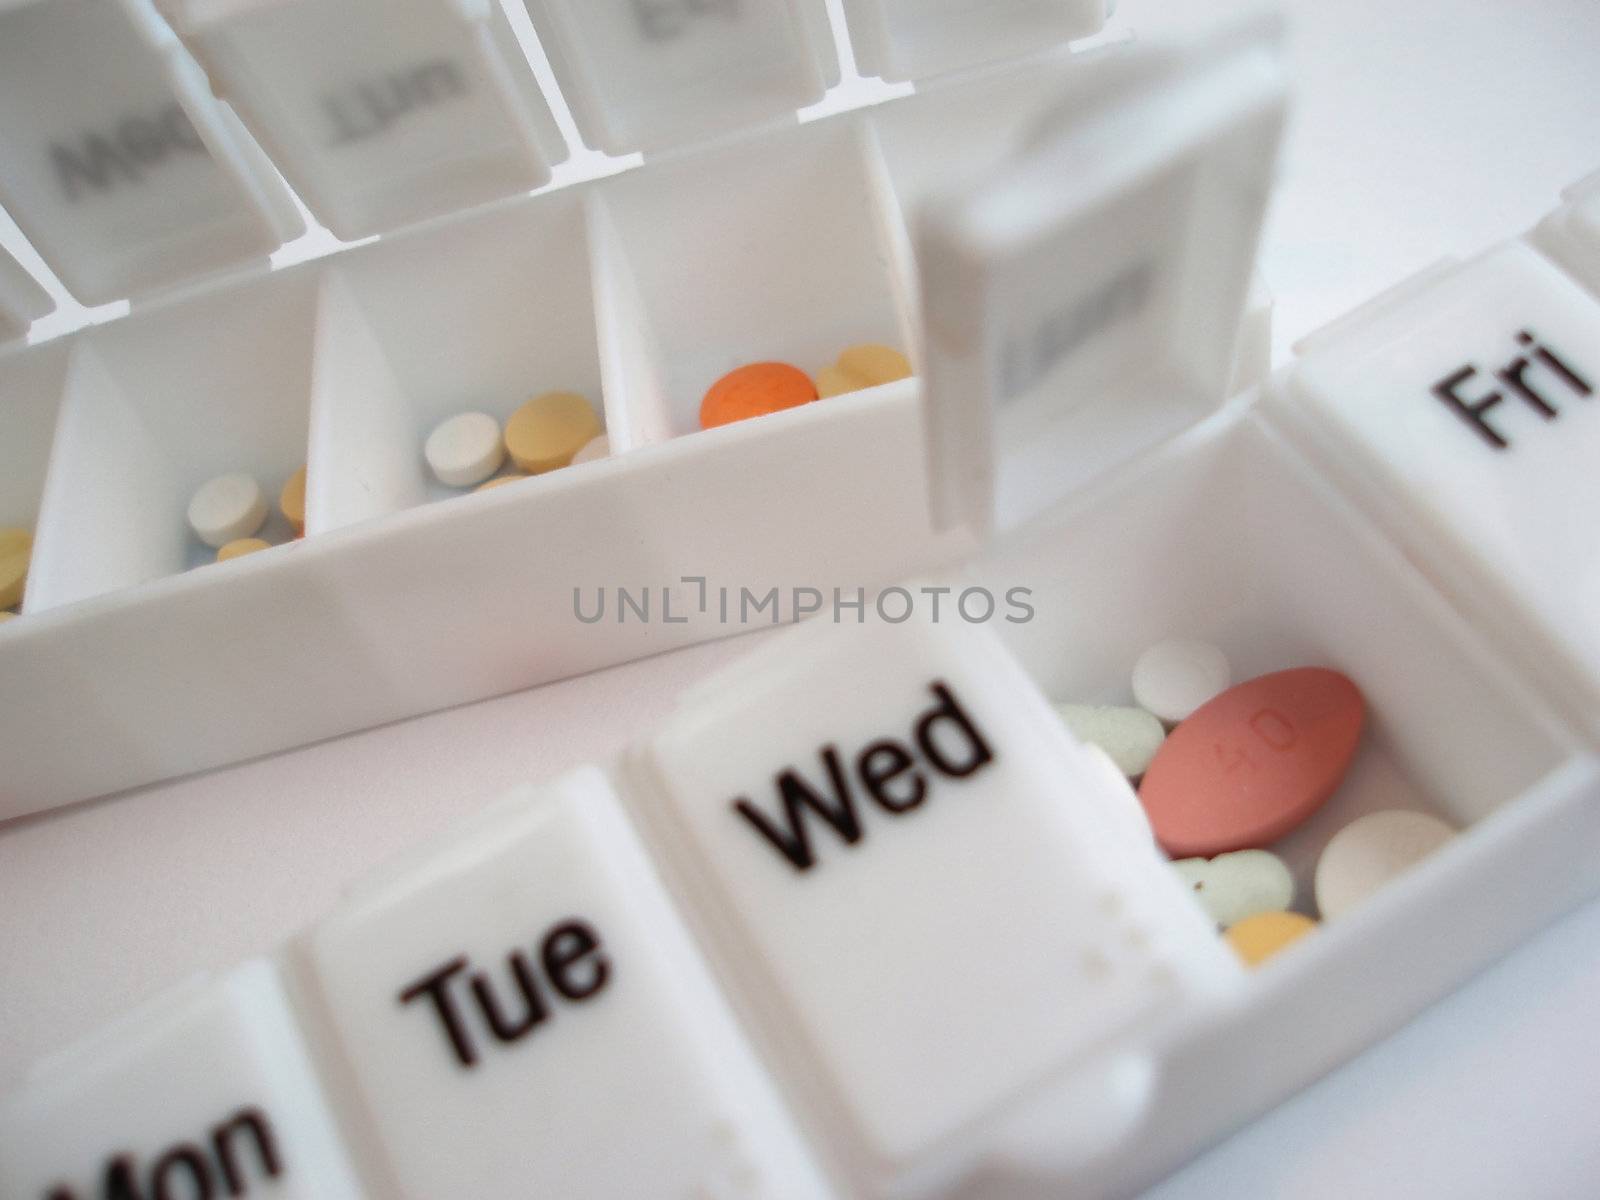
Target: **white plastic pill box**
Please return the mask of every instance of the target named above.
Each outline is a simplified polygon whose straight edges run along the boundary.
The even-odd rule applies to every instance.
[[[1585,475],[1596,417],[1590,188],[1579,187],[1538,233],[1410,281],[1309,340],[1283,374],[1232,399],[1252,262],[1285,96],[1274,32],[1253,26],[1201,44],[984,76],[873,112],[678,158],[593,188],[566,217],[621,277],[592,271],[591,293],[616,285],[632,320],[596,326],[598,370],[650,385],[605,393],[612,438],[659,420],[633,460],[596,466],[587,499],[611,514],[657,455],[652,504],[710,483],[749,487],[748,462],[785,474],[779,433],[861,472],[920,535],[897,545],[907,571],[982,545],[936,585],[1028,586],[1050,600],[1027,625],[808,624],[684,698],[680,713],[605,765],[517,795],[366,885],[269,963],[249,965],[50,1065],[0,1119],[0,1178],[25,1196],[58,1187],[328,1195],[677,1195],[1049,1196],[1122,1194],[1364,1046],[1600,883],[1595,648],[1576,612],[1593,607],[1593,545],[1582,523],[1504,524]],[[1364,779],[1305,833],[1310,846],[1361,810],[1404,799],[1469,828],[1452,848],[1255,979],[1243,976],[1159,861],[1105,810],[1119,799],[1051,714],[1046,695],[1110,700],[1138,649],[1178,630],[1217,642],[1244,674],[1325,661],[1358,678],[1373,708]],[[754,188],[798,162],[891,198],[848,250],[887,244],[886,317],[918,345],[922,379],[839,407],[656,447],[689,427],[670,379],[684,364],[648,337],[700,305],[698,289],[650,303],[681,258],[638,250],[653,215],[736,217],[704,176],[779,145]],[[351,329],[339,369],[409,416],[406,315],[390,316],[409,250],[470,229],[471,221],[342,256],[312,287],[291,272],[229,292],[287,320],[315,292],[317,331]],[[843,753],[891,741],[914,758],[928,789],[915,805],[877,794],[863,767],[861,822],[802,846],[763,834],[733,801],[771,808],[786,769],[820,778]],[[15,360],[59,381],[62,411],[40,527],[56,499],[79,377],[125,392],[115,364],[155,367],[146,339],[182,325],[181,304]],[[374,523],[308,540],[279,561],[326,552],[325,574],[300,583],[306,607],[381,581],[384,607],[413,604],[417,563],[452,562],[440,527],[433,557],[384,558]],[[174,1078],[200,1045],[240,1091],[180,1088],[162,1117],[105,1143],[55,1143],[48,1130],[94,1127],[103,1099]],[[530,495],[512,514],[490,496],[455,502],[496,545],[532,521],[558,550]],[[942,162],[976,93],[1026,134],[975,139],[967,162]],[[476,218],[516,232],[475,260],[489,276],[561,193]],[[150,585],[146,594],[220,607],[224,567]],[[730,249],[722,281],[787,226],[772,223]],[[313,471],[318,443],[322,341],[308,349]],[[40,631],[112,605],[115,594],[40,616]],[[450,504],[406,513],[419,531],[446,522]],[[239,573],[267,604],[278,587],[263,569]],[[1485,873],[1510,862],[1519,887],[1484,889]],[[407,646],[377,648],[400,687]],[[338,550],[364,555],[365,573],[336,574]],[[871,284],[854,253],[824,263]],[[680,540],[660,549],[659,572],[680,570]],[[464,620],[436,652],[472,646]],[[891,220],[915,196],[910,238]]]

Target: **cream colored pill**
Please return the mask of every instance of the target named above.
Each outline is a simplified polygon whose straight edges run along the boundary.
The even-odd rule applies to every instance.
[[[1173,639],[1150,647],[1137,660],[1132,673],[1132,688],[1135,702],[1170,726],[1178,723],[1204,704],[1227,689],[1231,682],[1231,667],[1221,649],[1206,642],[1188,639]]]
[[[1100,747],[1091,744],[1086,747],[1104,777],[1111,800],[1107,813],[1127,835],[1145,845],[1151,845],[1154,841],[1153,831],[1137,794],[1116,762]]]
[[[590,440],[572,459],[572,465],[604,459],[610,456],[609,437],[603,434]]]
[[[302,465],[285,483],[279,495],[279,509],[298,536],[304,533],[306,507],[306,486],[307,480],[306,467]]]
[[[1324,921],[1338,918],[1381,889],[1384,885],[1456,837],[1456,831],[1445,822],[1429,814],[1402,810],[1388,810],[1365,815],[1343,828],[1326,845],[1315,869],[1314,886],[1316,901]]]
[[[1166,731],[1160,720],[1146,710],[1133,707],[1057,704],[1055,709],[1071,732],[1081,741],[1103,749],[1127,778],[1136,778],[1143,774],[1166,737]]]
[[[271,543],[259,538],[244,538],[231,541],[217,550],[216,561],[223,562],[271,548]]]
[[[232,541],[253,536],[260,530],[268,514],[267,498],[253,476],[243,473],[234,473],[215,478],[202,485],[194,494],[188,508],[188,520],[196,535],[210,547],[219,548]]]
[[[29,531],[21,528],[7,527],[0,529],[0,609],[11,608],[19,605],[24,595],[30,563],[33,538]]]
[[[568,465],[576,454],[604,431],[601,421],[585,397],[571,392],[551,392],[530,400],[515,412],[506,424],[505,447],[520,469],[533,475]]]
[[[1173,867],[1211,917],[1224,929],[1259,913],[1286,910],[1294,899],[1294,882],[1288,866],[1274,854],[1261,850],[1244,850],[1220,855],[1210,859],[1195,857],[1174,862]]]
[[[448,487],[469,487],[480,483],[494,475],[504,461],[506,450],[499,423],[493,416],[480,412],[468,412],[449,418],[437,425],[427,438],[424,447],[424,456],[435,477]]]
[[[9,610],[0,610],[0,624],[16,618],[18,614]]]

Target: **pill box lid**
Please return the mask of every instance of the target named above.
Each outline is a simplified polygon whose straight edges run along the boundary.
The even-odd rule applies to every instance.
[[[931,511],[940,530],[965,528],[982,537],[1016,528],[1117,465],[1200,421],[1225,401],[1283,124],[1287,93],[1280,20],[1263,15],[1212,32],[1086,60],[1041,114],[1019,152],[986,179],[933,198],[913,216],[920,272]]]

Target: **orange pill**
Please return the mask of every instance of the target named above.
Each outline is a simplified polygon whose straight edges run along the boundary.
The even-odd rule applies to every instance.
[[[706,393],[700,409],[701,426],[707,429],[798,406],[818,399],[818,391],[810,377],[796,367],[784,363],[764,362],[741,367],[722,377]]]
[[[1262,676],[1238,685],[1213,698],[1180,723],[1162,745],[1146,772],[1138,792],[1159,843],[1173,858],[1206,857],[1235,850],[1264,847],[1301,825],[1329,798],[1343,778],[1355,754],[1364,723],[1365,704],[1359,689],[1343,674],[1322,668],[1301,668]]]

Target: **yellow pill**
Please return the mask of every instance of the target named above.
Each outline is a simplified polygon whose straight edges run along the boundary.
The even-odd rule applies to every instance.
[[[290,476],[280,492],[279,503],[280,510],[298,536],[304,532],[306,502],[306,467],[303,466]]]
[[[24,593],[29,567],[33,538],[29,531],[19,528],[0,528],[0,609],[11,608],[20,604]]]
[[[876,386],[912,376],[912,367],[905,355],[890,347],[879,344],[860,344],[848,348],[839,355],[836,365],[840,370],[866,382],[861,386]]]
[[[221,562],[226,561],[263,550],[271,548],[271,543],[259,538],[250,537],[233,540],[220,547],[217,552],[216,561]]]
[[[1234,924],[1224,934],[1226,940],[1247,966],[1256,967],[1317,927],[1317,922],[1303,915],[1292,912],[1276,911],[1256,914]]]
[[[822,368],[815,376],[815,382],[819,397],[824,399],[860,390],[870,385],[866,383],[860,378],[836,366]]]
[[[518,467],[532,475],[568,465],[577,453],[602,432],[602,423],[584,396],[568,392],[552,392],[534,398],[517,410],[505,425],[504,438],[507,450]]]
[[[510,474],[491,479],[477,486],[474,490],[478,492],[487,491],[503,485],[519,481],[529,477],[521,474]]]
[[[15,618],[20,614],[7,610],[0,610],[0,624]]]

